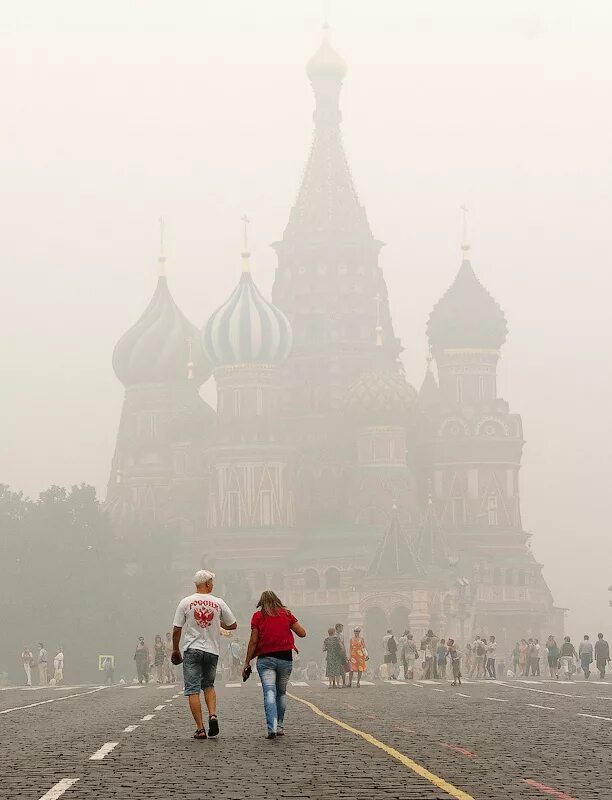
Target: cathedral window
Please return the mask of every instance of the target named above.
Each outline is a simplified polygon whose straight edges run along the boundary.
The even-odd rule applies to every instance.
[[[304,585],[305,589],[310,590],[318,590],[320,587],[320,580],[318,572],[314,568],[310,568],[304,571]]]
[[[479,399],[483,400],[486,399],[487,392],[486,391],[486,380],[485,376],[479,376]]]
[[[263,416],[263,391],[261,388],[257,388],[256,393],[256,412],[257,416]]]
[[[273,524],[272,503],[272,492],[269,490],[265,490],[261,492],[261,525],[264,527],[268,527]]]
[[[240,526],[240,504],[239,493],[236,491],[231,491],[227,493],[228,523],[229,527],[235,528]]]
[[[492,526],[498,526],[498,501],[496,495],[489,495],[487,502],[487,510],[488,524]]]
[[[326,570],[325,575],[325,585],[327,589],[336,589],[340,588],[341,577],[340,572],[338,569],[332,567]]]
[[[461,527],[465,525],[466,521],[466,509],[464,497],[456,497],[452,499],[452,507],[453,525],[456,527]]]
[[[240,416],[240,390],[235,389],[233,393],[234,407],[234,416]]]
[[[458,403],[462,403],[463,399],[463,380],[462,376],[457,376],[456,381],[456,399]]]

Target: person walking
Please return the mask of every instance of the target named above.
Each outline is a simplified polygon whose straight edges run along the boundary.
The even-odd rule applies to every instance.
[[[413,680],[414,676],[414,668],[416,661],[418,658],[418,652],[416,644],[411,633],[407,633],[406,637],[406,641],[403,647],[402,654],[402,659],[404,667],[404,680]]]
[[[196,724],[195,739],[217,738],[219,731],[216,693],[214,687],[220,648],[220,629],[233,630],[237,628],[236,618],[224,599],[213,595],[215,573],[203,569],[196,571],[193,580],[197,591],[179,601],[173,623],[173,643],[172,662],[176,665],[183,662],[184,693],[188,700],[190,710]],[[203,722],[200,695],[202,690],[209,715],[209,727],[207,735]],[[181,656],[180,647],[181,636],[183,640],[183,652]]]
[[[497,645],[495,636],[491,634],[486,649],[486,677],[492,679],[496,679],[496,663]]]
[[[595,662],[600,674],[600,681],[605,678],[606,667],[610,662],[610,650],[608,642],[604,638],[603,633],[598,633],[598,638],[594,648]]]
[[[164,662],[164,680],[168,683],[174,683],[176,680],[176,669],[171,660],[173,648],[172,639],[172,632],[166,632],[164,645],[165,643],[166,654]]]
[[[474,662],[475,660],[474,668],[475,676],[476,680],[485,678],[485,669],[487,649],[485,638],[477,636],[473,644]]]
[[[273,591],[267,590],[262,593],[251,621],[251,634],[244,663],[243,678],[248,678],[251,660],[257,655],[257,670],[261,681],[267,730],[267,739],[273,739],[284,734],[284,721],[286,706],[286,690],[293,664],[293,653],[295,646],[293,634],[301,638],[306,637],[306,631]]]
[[[340,641],[339,641],[334,627],[328,628],[328,634],[323,643],[323,651],[326,656],[326,676],[328,679],[330,689],[340,685],[341,678],[344,673],[344,653]]]
[[[31,676],[32,666],[34,662],[34,658],[32,652],[28,647],[24,647],[21,656],[24,670],[26,677],[26,686],[32,686],[32,678]]]
[[[453,681],[452,680],[451,686],[461,686],[461,654],[457,648],[453,639],[449,639],[447,643],[448,651],[448,655],[451,661]]]
[[[361,635],[361,629],[358,627],[354,629],[353,636],[350,641],[350,662],[349,681],[348,686],[352,687],[353,676],[355,672],[357,676],[356,688],[360,688],[361,677],[366,668],[366,663],[369,658],[365,642]]]
[[[342,623],[335,623],[335,634],[339,641],[344,659],[344,667],[341,675],[342,687],[346,687],[346,675],[350,670],[349,656],[347,654],[346,645],[344,637],[344,627]]]
[[[571,676],[575,670],[575,660],[578,656],[569,636],[565,636],[560,652],[560,662],[568,680],[572,680]]]
[[[436,654],[437,670],[439,679],[445,680],[446,674],[447,660],[448,652],[445,640],[441,638],[436,649]]]
[[[534,641],[532,638],[529,638],[527,645],[527,652],[525,669],[524,676],[529,676],[530,672],[535,675],[534,668],[535,670],[534,663],[535,653],[536,653]]]
[[[164,677],[164,664],[166,656],[166,646],[162,639],[161,635],[157,634],[154,641],[153,656],[153,662],[155,669],[156,682],[160,685],[163,681]]]
[[[529,647],[528,643],[525,639],[521,639],[519,644],[518,661],[518,666],[519,672],[517,673],[524,677],[526,674],[528,659],[528,651]]]
[[[105,676],[105,685],[112,685],[114,682],[114,661],[112,657],[108,656],[104,659],[102,666]]]
[[[39,674],[39,685],[44,686],[48,686],[48,654],[43,642],[39,642],[38,668]]]
[[[590,666],[593,661],[593,645],[590,641],[588,635],[584,635],[583,641],[580,644],[578,654],[581,666],[584,674],[585,680],[589,680],[590,676]]]
[[[519,667],[520,647],[520,643],[517,641],[512,651],[512,655],[513,673],[514,677],[517,677],[519,673]]]
[[[149,682],[150,658],[150,652],[143,636],[139,636],[138,641],[134,655],[134,659],[136,667],[138,683],[140,684]]]
[[[63,678],[64,660],[63,648],[60,646],[57,650],[56,654],[54,658],[54,679],[55,685],[59,685],[63,682]]]
[[[532,669],[532,675],[539,677],[541,676],[540,666],[541,652],[541,646],[538,639],[536,638],[533,643],[534,652],[533,656]]]
[[[397,657],[398,645],[391,629],[388,629],[386,634],[383,638],[383,658],[384,662],[387,666],[388,672],[388,680],[397,680]]]
[[[559,678],[559,656],[560,652],[554,636],[550,635],[547,640],[546,644],[548,668],[550,677],[556,680]]]

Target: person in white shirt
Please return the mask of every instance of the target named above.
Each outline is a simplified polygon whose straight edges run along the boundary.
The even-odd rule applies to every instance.
[[[64,658],[63,649],[60,645],[54,658],[54,676],[55,684],[58,685],[63,682],[63,676]]]
[[[486,669],[487,675],[484,676],[496,680],[496,655],[497,645],[495,636],[491,635],[487,644],[486,651]]]
[[[39,685],[48,686],[48,674],[47,670],[48,666],[48,656],[47,651],[44,646],[44,643],[40,642],[39,645],[38,667],[39,673]]]
[[[31,668],[34,660],[33,655],[31,651],[28,647],[24,647],[21,655],[24,669],[26,676],[26,686],[32,686],[31,677]]]
[[[224,600],[212,594],[215,574],[206,570],[199,570],[194,577],[197,592],[182,599],[179,604],[174,617],[172,663],[176,665],[182,662],[185,687],[184,693],[188,698],[189,706],[197,727],[194,738],[199,739],[207,739],[207,734],[203,724],[200,691],[204,691],[204,697],[209,715],[208,738],[216,738],[220,732],[216,710],[216,696],[214,685],[220,648],[220,628],[227,630],[235,630],[237,626],[236,618]],[[183,652],[182,657],[179,647],[183,635]]]

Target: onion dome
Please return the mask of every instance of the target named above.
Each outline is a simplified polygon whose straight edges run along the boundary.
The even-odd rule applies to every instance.
[[[243,253],[243,271],[239,282],[227,301],[212,314],[204,328],[202,336],[202,345],[209,360],[217,367],[241,364],[264,364],[271,365],[280,363],[286,359],[290,352],[292,344],[292,330],[287,317],[271,303],[265,299],[255,284],[248,269],[248,253]]]
[[[382,369],[376,369],[362,374],[358,379],[349,389],[346,400],[346,410],[353,417],[361,421],[366,421],[372,424],[385,424],[405,421],[407,416],[417,406],[418,398],[416,390],[408,383],[399,369],[393,371]]]
[[[306,71],[308,76],[311,80],[321,77],[327,77],[342,81],[346,75],[347,71],[347,66],[345,61],[333,48],[329,40],[328,28],[324,27],[323,39],[321,45],[307,63]]]
[[[459,271],[453,283],[432,310],[427,326],[427,332],[432,352],[439,352],[445,349],[499,349],[506,339],[507,333],[507,323],[502,309],[477,278],[468,258],[465,254]],[[468,248],[464,244],[464,252]]]
[[[198,387],[209,377],[211,370],[200,343],[199,331],[184,315],[173,300],[164,275],[160,275],[155,292],[148,306],[136,324],[121,337],[114,350],[112,363],[116,375],[125,386],[149,383],[162,383],[192,380]]]

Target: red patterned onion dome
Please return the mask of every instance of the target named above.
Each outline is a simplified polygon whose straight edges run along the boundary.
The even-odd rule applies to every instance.
[[[405,379],[400,369],[392,371],[381,369],[364,373],[349,389],[346,401],[346,411],[353,417],[361,421],[377,424],[386,424],[403,422],[418,404],[418,393]]]

